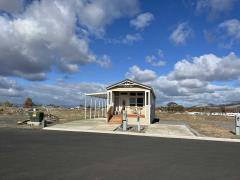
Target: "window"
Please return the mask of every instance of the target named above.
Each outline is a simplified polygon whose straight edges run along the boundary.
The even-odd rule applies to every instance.
[[[143,107],[143,98],[137,98],[137,106]]]
[[[136,94],[139,96],[143,96],[143,92],[140,92]]]
[[[136,93],[135,92],[131,92],[130,95],[131,96],[136,96]]]
[[[121,95],[128,95],[128,93],[126,92],[121,92]]]
[[[136,106],[136,98],[130,98],[129,101],[129,105],[132,106]]]

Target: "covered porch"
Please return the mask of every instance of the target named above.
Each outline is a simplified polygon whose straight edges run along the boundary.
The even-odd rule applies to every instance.
[[[89,93],[85,94],[85,104],[84,108],[85,120],[88,119],[102,119],[107,117],[107,92],[102,92],[98,93]]]
[[[122,112],[124,109],[127,113],[128,121],[131,124],[135,124],[137,120],[137,116],[138,112],[140,114],[141,122],[146,122],[148,118],[149,114],[150,106],[149,107],[150,102],[149,93],[150,92],[141,90],[128,89],[127,89],[119,91],[117,90],[110,91],[108,94],[108,118],[108,122],[113,123],[121,123],[122,121]]]

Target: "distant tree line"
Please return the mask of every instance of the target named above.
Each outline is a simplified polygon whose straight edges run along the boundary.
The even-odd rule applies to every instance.
[[[175,102],[170,102],[165,106],[161,106],[157,109],[159,109],[162,111],[175,113],[173,112],[184,112],[185,109],[184,106],[180,105]]]
[[[34,105],[35,107],[35,105],[32,100],[32,99],[28,97],[29,98],[26,98],[23,104],[23,107],[26,108],[32,108]],[[6,107],[12,107],[15,105],[9,101],[5,101],[5,102],[0,103],[1,106]]]

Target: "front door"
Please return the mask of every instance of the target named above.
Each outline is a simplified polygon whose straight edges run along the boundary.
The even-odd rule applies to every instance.
[[[125,110],[126,108],[127,105],[128,107],[128,96],[126,95],[121,95],[120,101],[121,99],[120,104],[121,102],[121,110]]]

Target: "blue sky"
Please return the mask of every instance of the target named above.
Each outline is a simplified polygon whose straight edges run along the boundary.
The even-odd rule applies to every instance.
[[[214,103],[218,104],[239,101],[240,52],[239,48],[240,36],[240,2],[236,0],[189,0],[169,1],[117,0],[113,1],[103,0],[78,0],[68,1],[56,0],[52,1],[42,0],[37,1],[13,0],[0,0],[0,7],[0,63],[0,101],[9,100],[20,104],[28,95],[37,103],[49,104],[49,103],[69,105],[76,105],[83,101],[83,93],[87,92],[104,91],[105,86],[120,80],[127,78],[150,85],[155,89],[158,104],[165,104],[170,101],[175,101],[187,106],[199,104]]]

